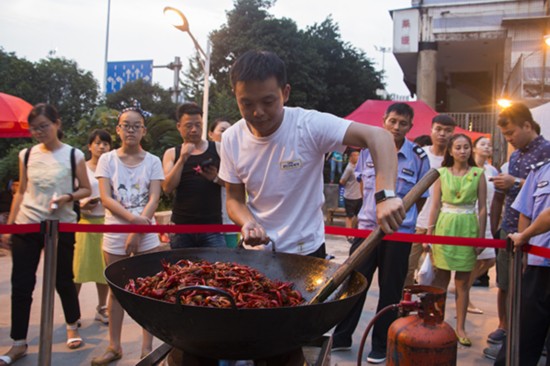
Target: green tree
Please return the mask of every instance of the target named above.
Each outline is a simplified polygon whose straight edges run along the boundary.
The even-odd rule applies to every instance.
[[[130,106],[132,100],[136,100],[140,102],[142,108],[156,115],[164,115],[171,118],[175,118],[175,114],[176,104],[172,101],[172,97],[170,92],[164,89],[159,84],[151,84],[143,80],[137,80],[125,84],[118,92],[107,94],[106,103],[108,107],[119,111],[126,107]]]
[[[98,101],[98,85],[91,73],[78,68],[76,62],[61,58],[50,56],[36,63],[32,63],[25,59],[17,57],[14,53],[9,53],[0,48],[0,88],[2,92],[18,96],[33,105],[42,102],[53,104],[59,111],[65,133],[69,136],[73,134],[75,123],[95,109]],[[9,151],[12,147],[28,143],[30,139],[0,139],[0,151]]]
[[[0,47],[0,89],[2,92],[20,97],[32,104],[37,100],[38,100],[35,95],[36,91],[34,87],[35,71],[33,63],[25,59],[21,59],[16,56],[15,53],[8,53]]]
[[[77,122],[84,116],[92,112],[98,104],[99,91],[97,82],[90,71],[85,71],[79,68],[76,61],[51,56],[41,60],[35,65],[36,76],[34,86],[41,99],[38,101],[48,103],[54,105],[59,111],[66,132],[69,132]]]
[[[112,148],[118,147],[117,138],[115,128],[117,124],[117,117],[119,112],[106,106],[100,106],[87,116],[79,120],[75,127],[75,133],[70,136],[66,139],[67,143],[80,149],[86,152],[87,150],[87,145],[89,134],[96,129],[103,129],[110,133],[113,143]]]
[[[315,109],[326,111],[340,116],[344,116],[350,113],[367,99],[380,99],[376,94],[376,89],[383,88],[382,75],[374,69],[372,62],[366,57],[365,53],[357,49],[350,44],[342,41],[337,24],[329,17],[320,24],[316,24],[308,28],[306,34],[309,43],[313,45],[320,56],[325,62],[326,67],[317,71],[325,86],[325,92],[321,98],[311,102]]]
[[[375,90],[383,86],[380,73],[375,71],[371,62],[363,52],[342,41],[337,24],[329,17],[319,25],[315,25],[303,31],[298,29],[296,23],[288,18],[275,18],[267,11],[276,2],[272,0],[235,0],[235,8],[227,12],[227,22],[210,35],[213,46],[211,61],[212,74],[217,86],[217,93],[211,99],[210,107],[219,109],[217,96],[225,97],[232,94],[229,82],[229,67],[239,55],[251,49],[265,49],[276,53],[286,62],[288,80],[292,87],[288,105],[296,105],[328,112],[342,116],[347,115],[367,99],[376,99]]]

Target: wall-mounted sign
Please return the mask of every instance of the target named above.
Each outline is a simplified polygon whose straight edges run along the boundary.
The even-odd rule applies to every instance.
[[[414,53],[418,52],[419,32],[419,14],[418,9],[407,9],[405,10],[397,10],[392,12],[394,33],[393,43],[393,53]]]

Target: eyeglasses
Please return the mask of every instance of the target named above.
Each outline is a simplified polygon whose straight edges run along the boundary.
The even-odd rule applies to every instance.
[[[120,124],[119,127],[125,131],[138,131],[146,126],[142,125],[134,125],[124,124]]]
[[[52,124],[53,123],[45,123],[37,126],[31,126],[29,127],[29,131],[32,133],[42,132],[48,129]]]

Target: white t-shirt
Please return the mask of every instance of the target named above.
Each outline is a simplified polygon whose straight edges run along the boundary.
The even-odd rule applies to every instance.
[[[142,162],[134,166],[129,166],[123,163],[117,155],[117,149],[102,155],[99,159],[95,174],[95,178],[109,178],[113,197],[117,201],[127,210],[135,215],[140,215],[147,204],[149,199],[149,189],[151,181],[156,180],[164,180],[164,176],[160,159],[147,152]],[[117,255],[126,255],[125,246],[125,242],[128,234],[124,233],[104,233],[103,246],[103,250],[109,253]],[[159,234],[153,233],[143,234],[138,252],[141,252],[152,249],[160,245],[158,235]],[[126,220],[114,215],[106,208],[105,217],[105,224],[130,224]]]
[[[324,242],[324,222],[322,208],[324,202],[323,187],[323,175],[324,157],[327,152],[344,150],[343,140],[345,133],[351,122],[332,115],[311,110],[285,107],[283,123],[272,135],[265,137],[254,137],[243,118],[223,133],[222,140],[221,162],[219,175],[224,181],[235,184],[244,184],[248,195],[248,206],[255,219],[266,229],[268,236],[274,240],[277,252],[308,254],[317,250]]]
[[[487,207],[486,205],[487,213],[487,218],[486,227],[485,238],[490,239],[494,239],[491,232],[490,221],[490,211],[492,200],[494,196],[495,190],[494,183],[488,180],[491,177],[497,176],[499,174],[497,169],[493,166],[488,163],[484,164],[484,173],[486,181],[487,187]],[[495,252],[493,248],[485,248],[477,257],[478,260],[482,259],[486,259],[495,258],[496,256]]]
[[[42,149],[42,143],[32,147],[27,166],[27,187],[15,221],[16,224],[37,223],[46,220],[58,220],[61,222],[72,223],[76,223],[76,214],[73,209],[73,202],[69,202],[59,206],[56,210],[50,212],[50,202],[54,194],[60,196],[64,194],[73,192],[71,161],[71,153],[72,147],[66,144],[54,151],[47,151]],[[85,158],[81,150],[75,149],[75,161],[76,165]],[[19,160],[23,163],[27,149],[23,149],[19,154]]]
[[[340,180],[345,180],[344,193],[344,198],[350,200],[357,200],[362,198],[361,188],[360,184],[357,180],[355,174],[355,170],[356,164],[349,162],[347,165],[342,175]]]
[[[86,165],[87,172],[90,183],[91,189],[91,195],[88,197],[80,200],[80,205],[83,206],[88,203],[91,199],[95,199],[99,197],[99,184],[94,172]],[[105,210],[100,200],[97,205],[91,210],[87,210],[81,209],[81,214],[96,217],[103,217],[105,214]]]
[[[429,195],[422,209],[417,218],[416,227],[426,229],[428,226],[430,210],[432,204],[433,188],[433,184],[429,189]],[[432,146],[425,146],[423,148],[427,155],[429,159],[430,165],[431,168],[436,169],[440,168],[443,161],[443,156],[437,156],[433,154],[432,150]]]

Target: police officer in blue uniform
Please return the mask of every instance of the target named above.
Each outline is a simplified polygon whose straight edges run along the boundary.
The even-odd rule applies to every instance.
[[[524,366],[537,365],[546,339],[546,348],[550,350],[550,338],[546,338],[550,328],[550,259],[528,254],[527,266],[523,274],[522,280],[520,326],[520,341],[519,350],[520,364]],[[520,213],[518,232],[509,235],[517,247],[528,242],[533,245],[550,248],[550,158],[538,163],[530,165],[531,170],[521,190],[511,206]],[[506,346],[504,341],[503,345],[494,364],[500,366],[505,364]],[[550,365],[550,358],[547,357],[546,366]]]
[[[430,167],[429,161],[424,150],[410,141],[405,137],[412,127],[414,111],[407,103],[394,103],[388,107],[383,120],[383,127],[393,135],[398,159],[398,177],[395,191],[383,191],[376,193],[375,178],[376,174],[372,157],[368,149],[363,150],[360,155],[355,172],[357,179],[363,182],[363,204],[358,217],[358,229],[375,230],[378,226],[376,215],[376,206],[379,202],[396,197],[404,197],[411,189],[428,171]],[[398,303],[401,299],[403,287],[408,267],[408,261],[411,244],[398,242],[383,241],[359,267],[358,271],[365,275],[370,287],[374,272],[378,267],[378,279],[380,294],[377,309],[379,311],[388,305]],[[338,325],[333,335],[333,351],[351,349],[352,336],[360,318],[366,296],[366,291],[343,322]],[[386,352],[387,332],[390,325],[396,318],[396,312],[388,312],[377,321],[374,326],[372,340],[372,348],[367,358],[367,362],[376,364],[384,362],[386,358]],[[428,196],[427,191],[418,202],[408,211],[405,219],[398,232],[415,233],[417,215]],[[354,252],[364,239],[356,237],[350,250],[350,254]]]

